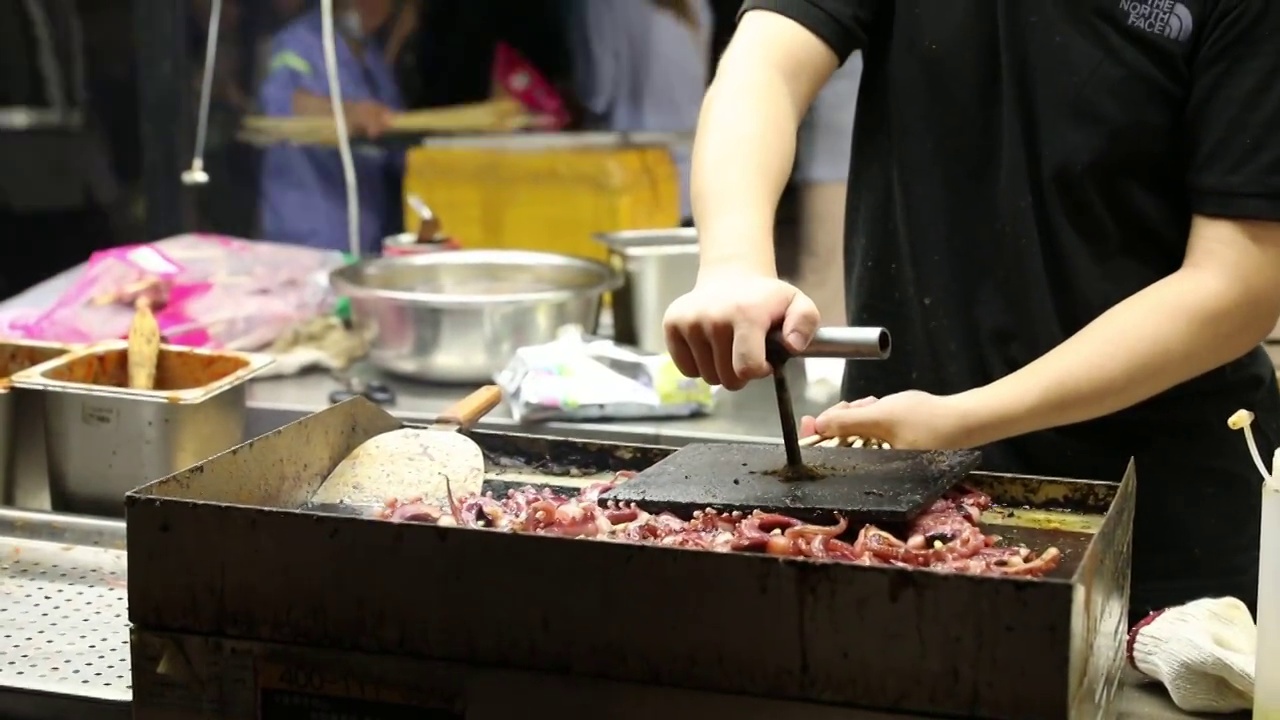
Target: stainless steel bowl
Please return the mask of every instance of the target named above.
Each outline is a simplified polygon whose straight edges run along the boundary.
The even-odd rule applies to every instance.
[[[558,329],[567,324],[580,324],[589,332],[596,328],[602,296],[620,286],[622,277],[605,263],[557,254],[506,250],[462,250],[367,260],[333,271],[330,280],[336,292],[350,299],[353,324],[372,337],[369,361],[388,372],[423,380],[450,383],[485,383],[507,364],[517,348],[553,341]]]

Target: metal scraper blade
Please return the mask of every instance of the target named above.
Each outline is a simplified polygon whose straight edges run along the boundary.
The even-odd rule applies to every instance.
[[[782,480],[785,458],[782,446],[762,444],[695,444],[680,450],[602,496],[607,500],[632,503],[649,512],[669,511],[685,517],[697,510],[709,508],[748,513],[754,510],[781,513],[804,520],[829,522],[836,513],[854,522],[909,522],[979,465],[981,454],[975,450],[953,451],[915,451],[851,448],[804,448],[804,462],[816,471],[817,480]]]

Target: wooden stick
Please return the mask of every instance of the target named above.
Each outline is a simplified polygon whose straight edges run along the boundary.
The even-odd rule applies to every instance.
[[[891,445],[884,441],[872,438],[865,438],[860,436],[830,437],[814,434],[801,439],[800,443],[801,447],[845,447],[875,449],[891,449]]]
[[[439,132],[506,132],[532,126],[532,119],[518,102],[510,99],[502,99],[471,104],[398,113],[391,117],[388,132],[405,134]],[[282,117],[251,116],[244,118],[239,136],[242,140],[254,142],[286,141],[315,144],[336,142],[337,135],[336,126],[331,116],[304,116]]]
[[[155,385],[158,359],[161,340],[158,325],[150,307],[150,301],[145,297],[139,297],[135,304],[135,314],[127,335],[127,384],[131,389],[153,390]]]

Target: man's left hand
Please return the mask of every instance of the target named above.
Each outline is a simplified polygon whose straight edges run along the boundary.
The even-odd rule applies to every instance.
[[[829,409],[816,418],[802,417],[800,430],[803,437],[817,433],[827,437],[843,437],[856,436],[875,439],[888,443],[893,449],[947,450],[971,447],[973,434],[972,413],[966,412],[956,396],[940,396],[918,391],[906,391],[879,399],[872,397],[849,403],[841,403]]]

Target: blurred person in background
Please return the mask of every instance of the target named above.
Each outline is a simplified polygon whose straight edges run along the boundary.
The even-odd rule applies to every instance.
[[[335,148],[279,143],[265,150],[261,181],[261,236],[266,239],[335,250],[349,251],[345,187],[339,153]],[[376,139],[388,129],[392,114],[404,108],[391,65],[375,35],[398,15],[399,5],[391,0],[337,0],[335,4],[338,73],[348,130],[353,138]],[[258,96],[263,114],[270,116],[331,116],[330,92],[323,51],[320,11],[314,8],[286,26],[274,37],[268,68]],[[360,254],[377,254],[381,238],[398,230],[400,219],[389,198],[398,198],[404,153],[369,143],[354,143],[352,148],[360,198]]]
[[[862,55],[858,52],[853,54],[832,76],[815,99],[799,129],[793,180],[797,190],[799,206],[799,228],[797,254],[794,276],[795,285],[815,302],[825,325],[845,326],[844,229],[847,183],[852,152],[854,116],[862,70]]]
[[[308,9],[310,5],[314,4],[314,0],[271,0],[268,4],[272,20],[278,24],[277,29],[290,22]]]
[[[584,125],[588,129],[630,132],[692,133],[697,124],[699,111],[708,81],[713,20],[709,0],[578,0],[569,8],[570,42],[575,93],[585,112]],[[680,184],[680,210],[686,224],[691,224],[691,203],[689,195],[690,151],[687,143],[679,143],[671,148]]]
[[[111,210],[119,194],[106,145],[93,122],[88,100],[83,29],[74,0],[0,0],[0,234],[6,254],[0,264],[0,296],[8,297],[83,261],[94,251],[114,244]]]
[[[423,88],[421,43],[423,36],[421,31],[424,0],[403,0],[394,19],[383,26],[377,36],[387,62],[391,67],[406,108],[414,108],[423,106]]]
[[[255,53],[251,85],[254,88],[261,88],[269,68],[276,34],[306,11],[309,5],[308,0],[271,0],[260,7],[260,14],[253,18],[258,22],[255,34]]]

